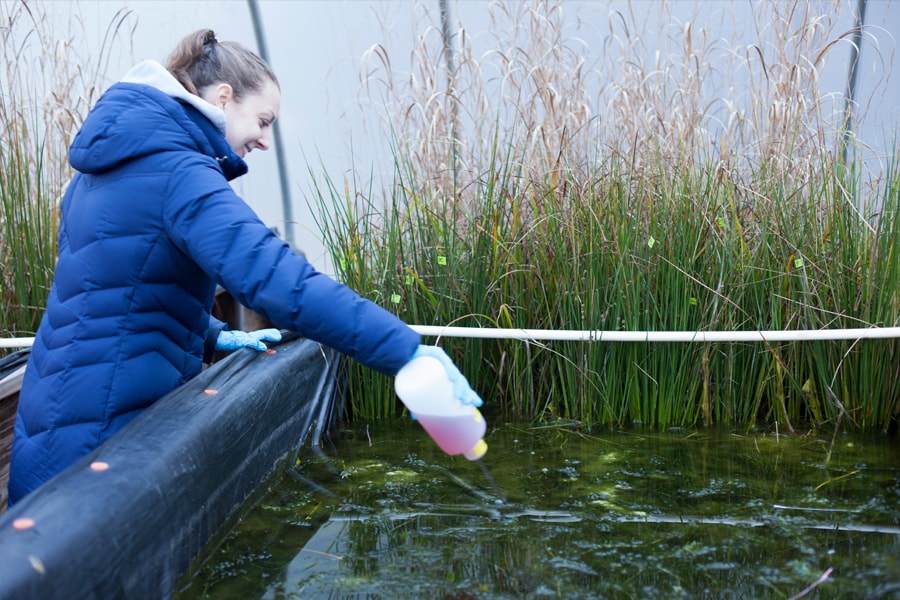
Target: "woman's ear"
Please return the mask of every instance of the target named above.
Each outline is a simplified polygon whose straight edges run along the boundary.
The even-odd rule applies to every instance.
[[[225,106],[234,99],[234,95],[232,85],[225,83],[220,83],[209,87],[209,88],[202,96],[208,102],[224,110]]]

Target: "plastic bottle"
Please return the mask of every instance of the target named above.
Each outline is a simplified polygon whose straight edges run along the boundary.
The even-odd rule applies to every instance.
[[[464,404],[455,397],[452,385],[442,364],[435,358],[423,356],[411,361],[400,370],[395,378],[395,390],[399,398],[442,450],[449,455],[463,454],[469,460],[478,460],[485,454],[488,445],[482,440],[487,426],[476,406]]]

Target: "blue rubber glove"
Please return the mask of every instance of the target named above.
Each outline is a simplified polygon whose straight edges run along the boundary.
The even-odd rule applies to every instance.
[[[454,395],[464,404],[480,407],[483,403],[482,399],[473,391],[464,375],[459,370],[444,350],[437,346],[429,345],[419,345],[411,359],[426,356],[436,359],[442,364],[454,389]]]
[[[270,328],[249,332],[224,330],[219,333],[216,343],[216,350],[225,351],[231,351],[246,347],[252,348],[259,351],[265,351],[267,347],[262,340],[276,342],[281,341],[282,337],[279,330]]]

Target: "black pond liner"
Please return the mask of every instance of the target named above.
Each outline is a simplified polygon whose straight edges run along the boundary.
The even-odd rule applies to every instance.
[[[319,436],[331,423],[340,355],[328,348],[285,332],[285,341],[268,353],[242,349],[213,365],[196,378],[163,398],[95,451],[33,492],[0,517],[0,599],[167,598],[174,593],[178,578],[221,527],[236,522],[237,512],[267,479],[307,444],[317,444]]]

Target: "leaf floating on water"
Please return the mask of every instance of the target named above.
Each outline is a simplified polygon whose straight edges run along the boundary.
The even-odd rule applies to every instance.
[[[814,491],[818,491],[821,488],[829,484],[851,476],[860,472],[860,470],[853,470],[853,471],[832,479],[826,481],[820,484],[814,488]]]

